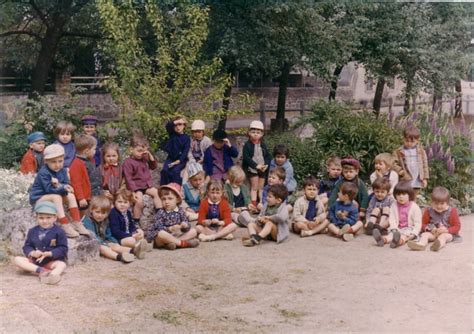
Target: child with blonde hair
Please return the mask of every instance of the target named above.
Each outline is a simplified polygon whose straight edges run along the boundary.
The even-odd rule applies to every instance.
[[[370,181],[371,185],[377,178],[383,178],[388,180],[391,187],[389,190],[389,195],[393,195],[394,188],[398,182],[398,174],[392,170],[392,165],[393,159],[391,153],[381,153],[376,156],[374,160],[375,166],[375,170],[370,176]]]
[[[67,121],[59,121],[54,130],[54,135],[57,140],[54,143],[62,146],[64,150],[65,154],[64,159],[64,167],[68,169],[72,162],[75,157],[76,153],[74,141],[74,136],[76,128],[71,122]]]
[[[231,208],[232,221],[239,226],[238,217],[241,212],[249,209],[250,201],[250,196],[248,187],[244,183],[246,178],[245,173],[241,167],[237,166],[234,166],[229,169],[228,174],[228,180],[224,186],[224,195],[228,202]]]
[[[113,201],[114,197],[121,187],[123,182],[122,173],[122,167],[120,163],[120,149],[118,144],[110,142],[103,144],[102,150],[101,163],[99,167],[102,177],[102,189],[104,190],[104,194],[109,200]]]

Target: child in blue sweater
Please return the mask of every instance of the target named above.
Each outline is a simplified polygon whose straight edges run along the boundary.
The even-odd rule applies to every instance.
[[[57,212],[55,204],[49,201],[44,201],[36,204],[34,209],[38,225],[29,230],[27,236],[23,249],[25,256],[18,256],[14,258],[14,264],[21,269],[39,276],[41,283],[50,284],[56,284],[60,281],[62,272],[66,269],[66,261],[68,249],[67,238],[65,232],[59,227],[54,224],[57,218]]]
[[[270,172],[277,167],[282,167],[285,171],[285,175],[284,184],[287,188],[289,195],[296,191],[297,185],[296,178],[295,180],[293,167],[289,159],[289,150],[287,145],[283,144],[279,144],[274,147],[273,153],[273,158],[270,163],[270,167],[269,170]]]
[[[349,182],[345,182],[339,187],[338,200],[330,207],[328,216],[330,224],[328,226],[328,230],[334,235],[340,237],[345,241],[349,241],[353,239],[356,232],[363,226],[362,222],[358,220],[358,208],[353,202],[353,201],[357,194],[358,188],[354,183]]]

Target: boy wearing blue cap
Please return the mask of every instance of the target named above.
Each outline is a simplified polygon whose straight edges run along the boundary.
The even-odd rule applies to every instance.
[[[55,204],[49,201],[43,201],[36,204],[34,209],[38,225],[29,230],[27,236],[23,249],[25,256],[18,256],[14,258],[14,264],[21,269],[38,275],[41,283],[48,284],[56,284],[60,281],[62,272],[65,270],[68,247],[66,234],[62,229],[54,224],[57,218],[57,212]]]
[[[32,132],[27,138],[29,149],[24,155],[21,161],[20,170],[21,173],[26,174],[30,173],[32,174],[36,174],[43,164],[43,153],[45,146],[46,138],[42,132]]]
[[[95,165],[98,166],[101,164],[101,149],[103,144],[99,137],[98,138],[97,129],[98,119],[96,116],[90,115],[86,115],[81,118],[82,127],[84,134],[89,135],[95,138],[97,143],[96,151],[94,157]]]

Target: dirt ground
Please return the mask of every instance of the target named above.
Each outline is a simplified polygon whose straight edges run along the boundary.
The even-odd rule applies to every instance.
[[[363,235],[348,243],[324,235],[301,239],[294,235],[284,244],[267,243],[253,248],[242,247],[240,239],[246,230],[240,230],[233,241],[221,241],[202,244],[199,248],[173,251],[155,250],[144,259],[127,265],[103,259],[69,268],[58,286],[42,286],[35,277],[19,273],[10,265],[0,267],[0,333],[93,332],[294,332],[458,332],[469,333],[473,328],[473,231],[474,215],[462,217],[462,243],[451,244],[437,253],[429,251],[413,252],[404,247],[400,249],[377,248],[370,237]]]

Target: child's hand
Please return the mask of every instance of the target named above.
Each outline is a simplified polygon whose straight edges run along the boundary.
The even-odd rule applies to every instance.
[[[68,193],[70,193],[74,194],[74,190],[72,186],[70,185],[65,185],[64,188]]]
[[[54,188],[55,186],[55,188],[59,187],[60,184],[58,179],[54,177],[52,177],[51,180],[51,182]]]
[[[267,170],[268,166],[269,165],[263,165],[262,168],[262,170],[260,171],[265,172]]]
[[[229,139],[228,138],[224,138],[223,140],[224,144],[230,147],[231,147],[231,144]]]
[[[398,174],[399,174],[399,176],[403,177],[405,175],[405,171],[403,170],[404,169],[400,170]]]
[[[224,226],[225,224],[225,222],[221,220],[220,219],[217,223],[218,226]]]
[[[237,213],[241,213],[242,211],[242,209],[240,208],[235,208],[234,207],[233,212]]]
[[[262,203],[258,203],[257,208],[258,211],[261,211],[263,207],[263,204]]]
[[[217,218],[213,218],[211,221],[211,224],[209,225],[219,225],[219,220]]]
[[[38,258],[37,261],[39,263],[43,262],[47,257],[52,257],[52,252],[50,251],[46,252],[42,252],[41,257]]]
[[[113,195],[109,192],[111,191],[105,190],[103,194],[105,194],[103,195],[109,199],[109,200],[113,200]]]
[[[133,194],[134,201],[137,202],[139,201],[139,197],[137,193],[135,191]]]
[[[180,225],[181,230],[186,230],[188,228],[188,224],[186,222],[182,222]]]
[[[248,206],[248,208],[251,213],[255,213],[259,211],[256,206],[250,203]]]
[[[79,204],[79,207],[82,208],[86,208],[88,205],[88,203],[86,199],[81,199],[78,204]]]
[[[439,236],[440,235],[444,233],[448,233],[448,229],[444,226],[439,226],[441,227],[437,228],[437,232]]]
[[[138,230],[135,234],[132,235],[133,238],[138,241],[139,240],[143,239],[144,235],[143,231],[142,230]]]
[[[29,256],[33,258],[38,258],[42,256],[42,252],[38,250],[37,250],[30,252]]]
[[[427,179],[423,179],[425,180],[422,180],[422,188],[426,188],[428,183]]]

